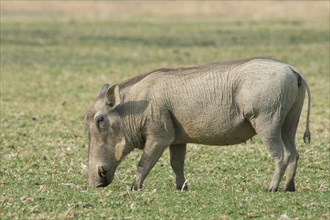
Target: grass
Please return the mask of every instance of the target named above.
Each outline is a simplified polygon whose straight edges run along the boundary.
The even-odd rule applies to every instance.
[[[1,128],[0,213],[1,219],[56,219],[60,218],[115,219],[242,219],[250,218],[267,219],[330,219],[329,166],[329,113],[329,22],[322,20],[212,21],[195,21],[154,19],[135,19],[85,20],[48,17],[35,17],[27,14],[22,16],[1,16]],[[169,151],[165,152],[146,180],[143,190],[138,192],[129,191],[141,152],[137,150],[130,154],[117,170],[114,182],[105,189],[89,189],[82,167],[87,162],[87,134],[83,121],[84,113],[93,101],[100,86],[104,83],[116,83],[135,75],[161,67],[172,67],[251,57],[254,56],[270,56],[291,63],[300,69],[308,79],[313,97],[311,121],[312,142],[310,146],[302,143],[306,113],[306,105],[303,111],[297,137],[298,149],[301,155],[296,181],[297,193],[264,193],[274,169],[274,163],[257,137],[244,145],[217,147],[189,145],[185,170],[190,190],[186,192],[176,191],[174,175],[169,164]]]

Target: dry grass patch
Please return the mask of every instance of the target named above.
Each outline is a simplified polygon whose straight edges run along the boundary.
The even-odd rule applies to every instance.
[[[175,19],[182,18],[195,20],[204,19],[239,20],[245,20],[284,19],[329,19],[329,2],[325,1],[218,1],[155,1],[139,1],[119,2],[111,1],[107,2],[103,1],[67,1],[63,2],[49,1],[5,1],[1,3],[1,12],[8,14],[18,14],[43,15],[47,14],[60,15],[64,15],[72,17],[85,18],[120,18],[143,17],[154,17],[170,19]]]

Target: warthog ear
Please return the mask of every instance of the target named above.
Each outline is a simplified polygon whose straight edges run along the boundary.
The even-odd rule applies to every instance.
[[[107,104],[112,107],[117,105],[119,104],[121,100],[120,99],[119,86],[120,85],[116,84],[114,85],[109,88],[108,89],[106,93]]]
[[[109,84],[104,84],[100,89],[97,97],[100,97],[100,95],[105,93],[108,89],[109,88]]]

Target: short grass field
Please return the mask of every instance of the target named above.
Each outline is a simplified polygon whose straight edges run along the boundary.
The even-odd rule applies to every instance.
[[[264,20],[172,19],[140,17],[119,19],[79,19],[43,14],[37,16],[29,13],[1,15],[1,74],[0,207],[0,219],[239,219],[330,219],[329,162],[330,156],[329,131],[330,127],[329,94],[329,21],[322,19],[270,19]],[[265,193],[274,170],[274,162],[257,136],[245,144],[224,147],[189,144],[187,152],[185,171],[190,191],[184,192],[175,190],[175,178],[169,163],[169,153],[167,149],[146,180],[142,191],[130,192],[141,151],[137,150],[131,153],[117,170],[114,182],[106,188],[96,189],[89,187],[83,168],[87,161],[87,130],[84,123],[84,113],[93,102],[101,85],[105,83],[118,83],[133,76],[161,67],[181,67],[218,61],[245,58],[256,56],[268,56],[293,64],[304,74],[309,83],[312,95],[311,129],[312,135],[312,145],[304,144],[302,138],[306,120],[306,98],[296,139],[300,157],[296,185],[297,192],[291,193]]]

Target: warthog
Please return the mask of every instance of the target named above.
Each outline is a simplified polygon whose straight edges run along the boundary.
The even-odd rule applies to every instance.
[[[262,142],[275,160],[276,168],[269,186],[268,191],[273,192],[278,190],[280,181],[286,170],[285,191],[295,191],[294,181],[299,156],[295,144],[295,137],[299,120],[303,105],[306,89],[308,94],[308,107],[306,129],[304,136],[304,142],[310,142],[309,122],[310,108],[310,92],[306,81],[296,68],[288,64],[270,59],[264,58],[253,58],[244,60],[215,63],[193,67],[169,69],[159,69],[146,74],[135,77],[120,84],[111,86],[107,84],[102,86],[94,104],[86,113],[86,121],[89,131],[89,158],[87,170],[91,186],[104,187],[111,183],[116,169],[125,156],[136,148],[142,149],[143,153],[137,167],[137,174],[132,186],[133,190],[141,189],[144,181],[150,171],[168,146],[170,150],[170,162],[176,177],[176,189],[187,189],[184,174],[184,163],[187,143],[193,143],[211,145],[231,145],[245,142],[257,134],[261,137]]]

